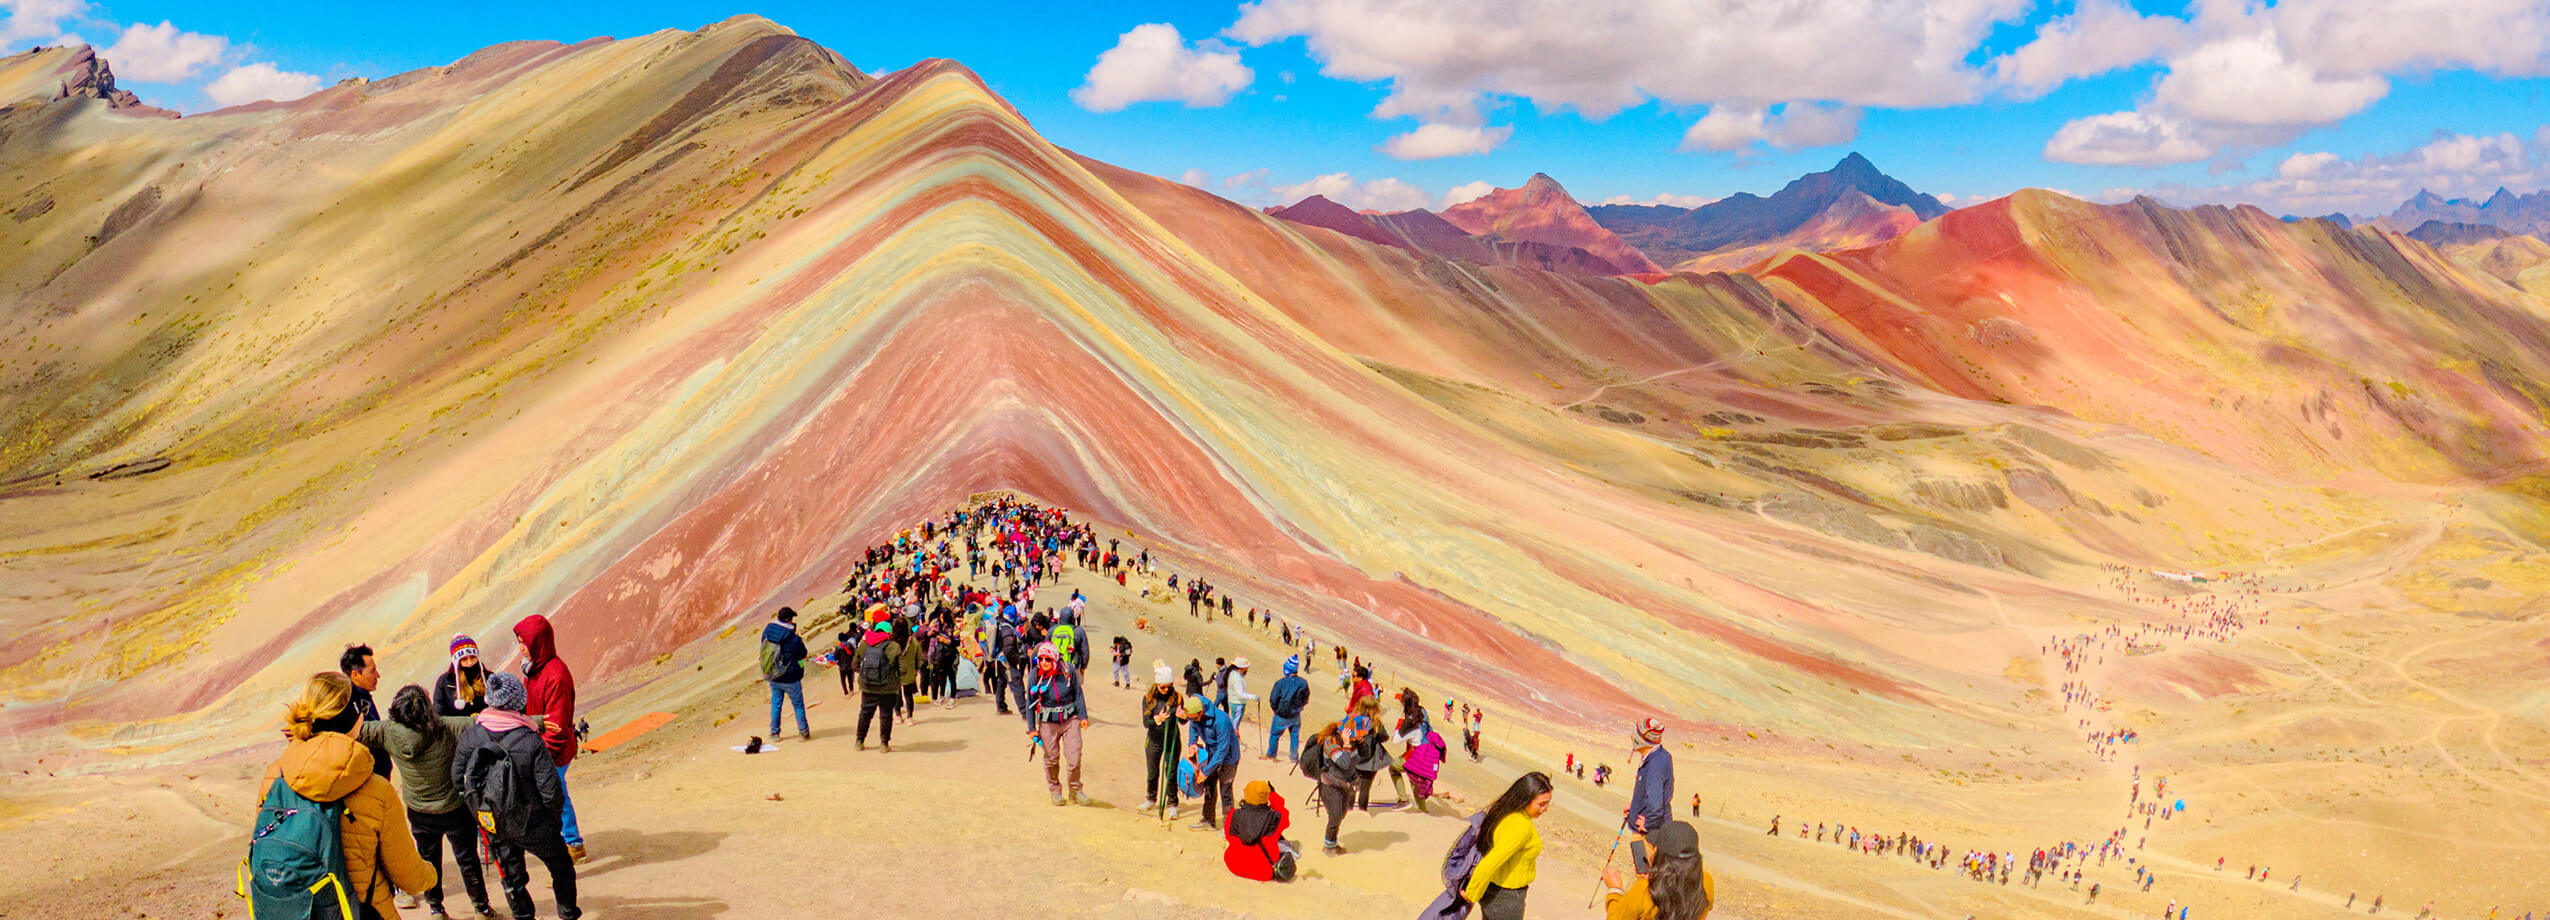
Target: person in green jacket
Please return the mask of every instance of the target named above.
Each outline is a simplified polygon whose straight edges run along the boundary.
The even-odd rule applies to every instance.
[[[462,884],[478,914],[494,917],[476,847],[477,823],[454,784],[452,766],[460,732],[472,722],[465,716],[438,716],[431,698],[421,686],[410,684],[395,694],[387,721],[364,721],[359,728],[361,743],[386,750],[398,773],[398,790],[419,855],[440,874],[442,843],[450,841]],[[445,917],[441,878],[421,895],[432,916]]]

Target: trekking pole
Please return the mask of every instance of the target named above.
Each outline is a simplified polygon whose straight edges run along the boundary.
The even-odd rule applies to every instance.
[[[1597,886],[1587,905],[1590,910],[1600,898],[1602,893],[1606,888],[1600,880],[1601,874],[1608,871],[1622,840],[1626,837],[1629,828],[1628,820],[1625,816],[1617,833],[1612,846],[1597,876]]]

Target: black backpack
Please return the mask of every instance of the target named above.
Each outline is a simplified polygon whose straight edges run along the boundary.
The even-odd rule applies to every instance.
[[[868,692],[883,692],[898,685],[899,662],[890,642],[881,642],[864,646],[859,657],[857,667],[862,689]]]
[[[1314,736],[1303,746],[1295,766],[1303,776],[1314,779],[1319,778],[1325,769],[1327,755],[1324,743]]]
[[[476,815],[480,827],[497,840],[516,843],[532,842],[538,825],[540,796],[531,765],[517,763],[489,736],[487,742],[471,748],[462,773],[464,800]]]

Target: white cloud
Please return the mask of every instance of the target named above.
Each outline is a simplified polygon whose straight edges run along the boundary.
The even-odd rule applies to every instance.
[[[88,8],[84,0],[0,0],[0,8],[9,14],[5,20],[0,20],[0,42],[12,45],[31,40],[50,41],[67,37],[62,26],[63,20],[79,17]]]
[[[233,68],[202,88],[205,96],[221,106],[232,106],[264,100],[288,101],[308,95],[321,87],[321,79],[315,75],[281,70],[271,63],[257,62]]]
[[[1288,203],[1317,194],[1356,210],[1401,211],[1424,207],[1431,198],[1422,188],[1395,178],[1387,177],[1358,182],[1348,173],[1340,172],[1321,175],[1300,183],[1272,187],[1269,191],[1276,201]]]
[[[1208,174],[1200,168],[1188,168],[1176,180],[1182,184],[1198,188],[1205,188],[1210,180]]]
[[[119,78],[140,82],[173,83],[192,79],[200,72],[219,61],[229,46],[228,40],[220,36],[182,31],[166,20],[155,26],[136,23],[126,27],[114,44],[101,52]]]
[[[1781,149],[1795,149],[1844,143],[1855,138],[1861,111],[1856,107],[1807,103],[1787,103],[1774,113],[1767,108],[1732,104],[1717,106],[1686,130],[1681,148],[1686,151],[1706,150],[1720,152],[1740,150],[1759,142]]]
[[[1380,149],[1390,156],[1399,159],[1430,159],[1487,153],[1502,143],[1511,133],[1511,127],[1488,127],[1429,123],[1422,124],[1416,129],[1392,138]]]
[[[2498,187],[2533,188],[2550,183],[2550,131],[2536,131],[2529,139],[2511,132],[2492,135],[2441,134],[2417,148],[2386,155],[2368,155],[2349,159],[2325,152],[2305,152],[2286,157],[2271,178],[2214,186],[2163,185],[2151,193],[2172,201],[2195,203],[2253,203],[2277,213],[2315,215],[2337,212],[2353,214],[2387,214],[2419,190],[2432,190],[2447,197],[2483,198]]]
[[[2324,75],[2308,63],[2288,58],[2274,34],[2266,32],[2208,42],[2174,61],[2154,89],[2153,104],[2164,111],[2209,123],[2240,125],[2315,125],[2333,123],[2368,107],[2387,93],[2389,81],[2379,76],[2335,77]]]
[[[1845,123],[1855,132],[1858,106],[1920,107],[1957,104],[1978,98],[1987,80],[1967,59],[1996,24],[2024,16],[2032,0],[1793,0],[1777,3],[1685,3],[1624,0],[1257,0],[1245,4],[1228,34],[1253,46],[1301,37],[1327,77],[1390,85],[1374,117],[1415,117],[1427,124],[1477,125],[1484,110],[1505,96],[1526,99],[1545,112],[1569,108],[1595,120],[1652,99],[1671,104],[1765,112],[1785,101],[1826,103],[1791,115],[1794,125],[1777,139],[1793,147],[1835,143]],[[1715,136],[1706,130],[1685,149],[1737,149],[1710,143]],[[1731,116],[1719,115],[1712,128],[1725,127]]]
[[[1139,25],[1121,35],[1116,46],[1101,54],[1081,85],[1069,93],[1074,102],[1089,111],[1112,112],[1136,103],[1152,101],[1180,101],[1190,108],[1219,106],[1250,84],[1254,76],[1235,51],[1224,50],[1218,42],[1208,42],[1189,48],[1175,26],[1164,22]]]
[[[1492,183],[1482,180],[1454,186],[1446,192],[1439,203],[1441,208],[1447,208],[1478,199],[1497,189]]]
[[[1696,208],[1718,200],[1707,196],[1671,193],[1659,193],[1642,200],[1626,194],[1609,196],[1598,203],[1604,205],[1659,205],[1683,208]]]
[[[2280,179],[2306,179],[2319,174],[2341,159],[2334,154],[2323,152],[2293,154],[2282,161],[2276,169]]]
[[[2215,148],[2197,138],[2189,125],[2175,118],[2136,111],[2124,111],[2075,119],[2059,128],[2043,149],[2044,158],[2058,162],[2105,165],[2155,166],[2191,162],[2212,156]]]
[[[2082,0],[2071,13],[2049,20],[2029,43],[1991,63],[1993,81],[2024,98],[2035,98],[2063,83],[2143,63],[2187,47],[2196,35],[2189,22],[2169,16],[2143,16],[2115,0]]]

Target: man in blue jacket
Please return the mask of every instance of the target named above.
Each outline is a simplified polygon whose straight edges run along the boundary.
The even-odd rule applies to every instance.
[[[1643,837],[1663,828],[1670,819],[1674,780],[1671,754],[1662,744],[1663,725],[1656,718],[1645,718],[1634,729],[1636,744],[1633,752],[1638,762],[1627,818],[1630,831]],[[1643,863],[1643,850],[1633,850],[1633,854]]]
[[[770,688],[769,735],[775,738],[780,733],[783,700],[792,702],[802,741],[811,739],[802,690],[803,662],[807,655],[807,648],[795,628],[796,611],[784,606],[777,613],[773,622],[767,624],[762,635],[762,673]]]
[[[1265,757],[1274,760],[1278,738],[1289,738],[1287,762],[1299,759],[1300,717],[1307,705],[1309,690],[1308,682],[1299,675],[1301,657],[1296,655],[1286,659],[1282,670],[1283,676],[1272,686],[1267,697],[1269,711],[1272,715]]]
[[[1237,802],[1232,798],[1240,743],[1236,728],[1225,709],[1211,705],[1201,698],[1189,696],[1185,704],[1185,720],[1192,724],[1191,742],[1196,764],[1195,783],[1202,796],[1203,814],[1194,829],[1218,829],[1222,811],[1236,806]]]

